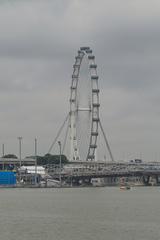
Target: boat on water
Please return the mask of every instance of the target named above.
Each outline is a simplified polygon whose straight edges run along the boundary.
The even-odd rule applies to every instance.
[[[125,186],[120,186],[120,189],[123,190],[130,190],[132,188],[128,185],[123,185]]]
[[[121,178],[120,179],[120,189],[123,190],[130,190],[131,188],[129,184],[127,183],[125,178],[123,177]]]

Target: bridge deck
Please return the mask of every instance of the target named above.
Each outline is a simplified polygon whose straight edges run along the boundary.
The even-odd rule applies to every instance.
[[[160,163],[142,163],[138,164],[132,163],[102,163],[95,163],[91,162],[93,163],[70,164],[65,166],[60,170],[59,166],[48,166],[48,173],[54,177],[57,178],[61,173],[61,177],[65,179],[66,178],[70,177],[75,178],[103,178],[108,177],[137,176],[160,176]]]

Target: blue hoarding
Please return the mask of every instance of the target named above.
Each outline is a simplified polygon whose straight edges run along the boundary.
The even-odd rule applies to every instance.
[[[3,172],[4,171],[0,172],[0,185],[15,185],[16,183],[16,174],[13,172],[6,171],[5,173],[5,171]]]

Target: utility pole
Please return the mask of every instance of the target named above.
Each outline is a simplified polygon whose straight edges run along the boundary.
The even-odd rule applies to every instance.
[[[37,185],[37,138],[35,138],[35,185]]]
[[[19,170],[20,168],[19,173],[19,182],[21,182],[21,168],[22,162],[21,149],[22,137],[18,137],[19,143]]]
[[[2,145],[2,156],[3,158],[5,153],[4,152],[4,142]]]
[[[59,161],[60,159],[59,164],[59,169],[60,167],[59,173],[60,187],[62,186],[61,172],[62,168],[62,161],[61,163],[62,158],[61,160],[62,157],[61,154],[62,156],[61,151],[61,143],[62,142],[58,141],[59,149]]]
[[[5,152],[4,154],[4,142],[2,145],[2,152],[3,164],[3,171],[5,169],[4,156]]]

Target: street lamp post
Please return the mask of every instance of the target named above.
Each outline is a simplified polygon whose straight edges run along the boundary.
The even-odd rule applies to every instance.
[[[35,138],[35,185],[37,185],[37,138]]]
[[[3,171],[5,169],[4,156],[5,155],[4,150],[4,142],[2,145],[2,152],[3,164]]]
[[[4,157],[4,153],[5,155],[4,151],[5,152],[4,146],[5,147],[3,142],[2,147],[2,157]]]
[[[20,168],[19,175],[19,182],[21,182],[21,168],[22,162],[21,149],[22,137],[18,137],[19,143],[19,164]]]
[[[62,161],[61,157],[62,158],[61,154],[62,156],[61,151],[61,143],[62,142],[58,141],[59,149],[59,161],[60,159],[59,164],[59,169],[60,167],[59,173],[60,187],[62,186],[62,181],[61,174],[62,164],[61,159]]]

